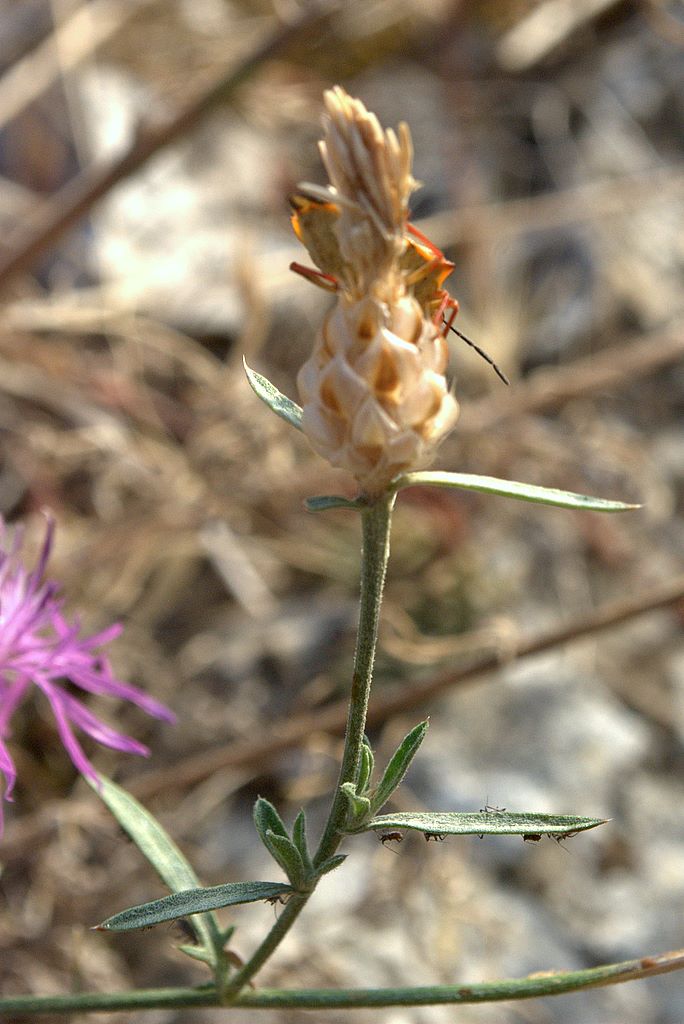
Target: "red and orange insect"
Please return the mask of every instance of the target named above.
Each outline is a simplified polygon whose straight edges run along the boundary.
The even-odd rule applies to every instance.
[[[406,246],[399,263],[407,275],[407,284],[412,287],[415,298],[436,324],[444,324],[445,332],[451,330],[490,364],[503,382],[509,384],[508,380],[492,359],[478,346],[452,325],[459,309],[459,303],[442,287],[456,266],[419,229],[409,222],[406,227],[405,241]],[[303,190],[290,196],[292,211],[291,222],[296,235],[308,251],[318,270],[296,262],[290,263],[290,269],[328,291],[335,292],[339,289],[339,280],[344,274],[344,262],[333,226],[340,214],[339,206],[332,201],[327,201]]]

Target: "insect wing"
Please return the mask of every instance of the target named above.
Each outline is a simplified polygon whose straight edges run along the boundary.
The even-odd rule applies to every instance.
[[[430,312],[441,303],[444,293],[443,286],[444,282],[454,269],[454,264],[447,260],[439,250],[435,250],[406,233],[405,238],[406,247],[400,262],[402,268],[413,282],[412,289],[415,297],[423,309]]]
[[[339,205],[326,201],[300,190],[288,197],[292,209],[291,222],[296,236],[305,247],[316,266],[324,273],[336,278],[342,277],[344,264],[335,230],[335,223],[340,216]],[[444,257],[440,250],[411,225],[405,236],[405,249],[400,261],[401,267],[413,281],[413,293],[422,307],[428,311],[440,303],[443,293],[443,283],[453,270],[453,264]]]
[[[325,274],[338,278],[342,275],[344,264],[334,226],[340,214],[338,206],[331,202],[327,203],[301,192],[290,195],[289,201],[292,208],[291,222],[296,235],[305,247],[316,266]]]

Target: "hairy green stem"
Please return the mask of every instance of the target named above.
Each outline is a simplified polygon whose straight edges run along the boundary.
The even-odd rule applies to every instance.
[[[385,494],[362,511],[363,538],[359,624],[343,756],[336,791],[325,829],[314,858],[314,864],[318,865],[336,852],[347,815],[348,804],[341,787],[345,782],[357,782],[374,665],[381,605],[390,547],[391,516],[396,496]]]
[[[337,785],[326,825],[313,861],[316,867],[335,853],[341,841],[347,814],[347,800],[340,787],[345,783],[357,781],[374,665],[382,597],[389,554],[389,542],[392,512],[396,495],[386,493],[362,509],[363,542],[361,564],[361,588],[358,632],[343,756]],[[308,901],[310,893],[293,895],[272,928],[249,960],[233,977],[224,990],[224,999],[229,1002],[251,979],[276,949]]]
[[[224,988],[222,1002],[233,1005],[235,997],[244,987],[270,957],[292,926],[306,904],[311,894],[306,893],[292,895],[275,923],[261,943],[246,963],[228,982]]]
[[[293,990],[273,989],[245,990],[236,997],[232,1006],[254,1009],[339,1009],[450,1004],[454,1005],[537,998],[646,978],[684,968],[684,949],[672,952],[576,971],[549,972],[530,977],[472,984],[370,989],[313,989]],[[120,993],[86,993],[40,997],[18,996],[0,999],[0,1013],[34,1017],[42,1014],[128,1011],[188,1007],[218,1007],[222,1002],[214,986],[203,988],[169,988]]]

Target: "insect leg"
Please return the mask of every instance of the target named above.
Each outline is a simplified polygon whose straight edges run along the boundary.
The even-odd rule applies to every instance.
[[[319,287],[327,291],[334,293],[338,291],[339,285],[336,278],[317,269],[311,268],[296,262],[291,262],[289,269],[315,284]]]

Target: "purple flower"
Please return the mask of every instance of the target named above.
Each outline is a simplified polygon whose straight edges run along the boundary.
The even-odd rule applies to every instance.
[[[74,733],[73,725],[103,745],[126,752],[146,755],[150,752],[143,744],[113,729],[97,718],[71,691],[75,686],[88,693],[105,694],[132,701],[149,714],[173,722],[176,716],[161,704],[134,687],[119,680],[113,675],[108,659],[97,650],[120,634],[122,626],[114,625],[91,637],[81,637],[79,623],[69,624],[62,614],[62,602],[57,597],[58,583],[43,578],[53,541],[54,521],[49,517],[44,543],[36,567],[29,572],[20,560],[23,531],[16,530],[12,544],[8,546],[4,521],[0,517],[0,774],[5,776],[5,799],[10,800],[16,777],[16,769],[4,741],[12,714],[35,684],[50,702],[61,740],[77,770],[93,780],[98,778]],[[2,829],[2,803],[0,799],[0,833]]]

